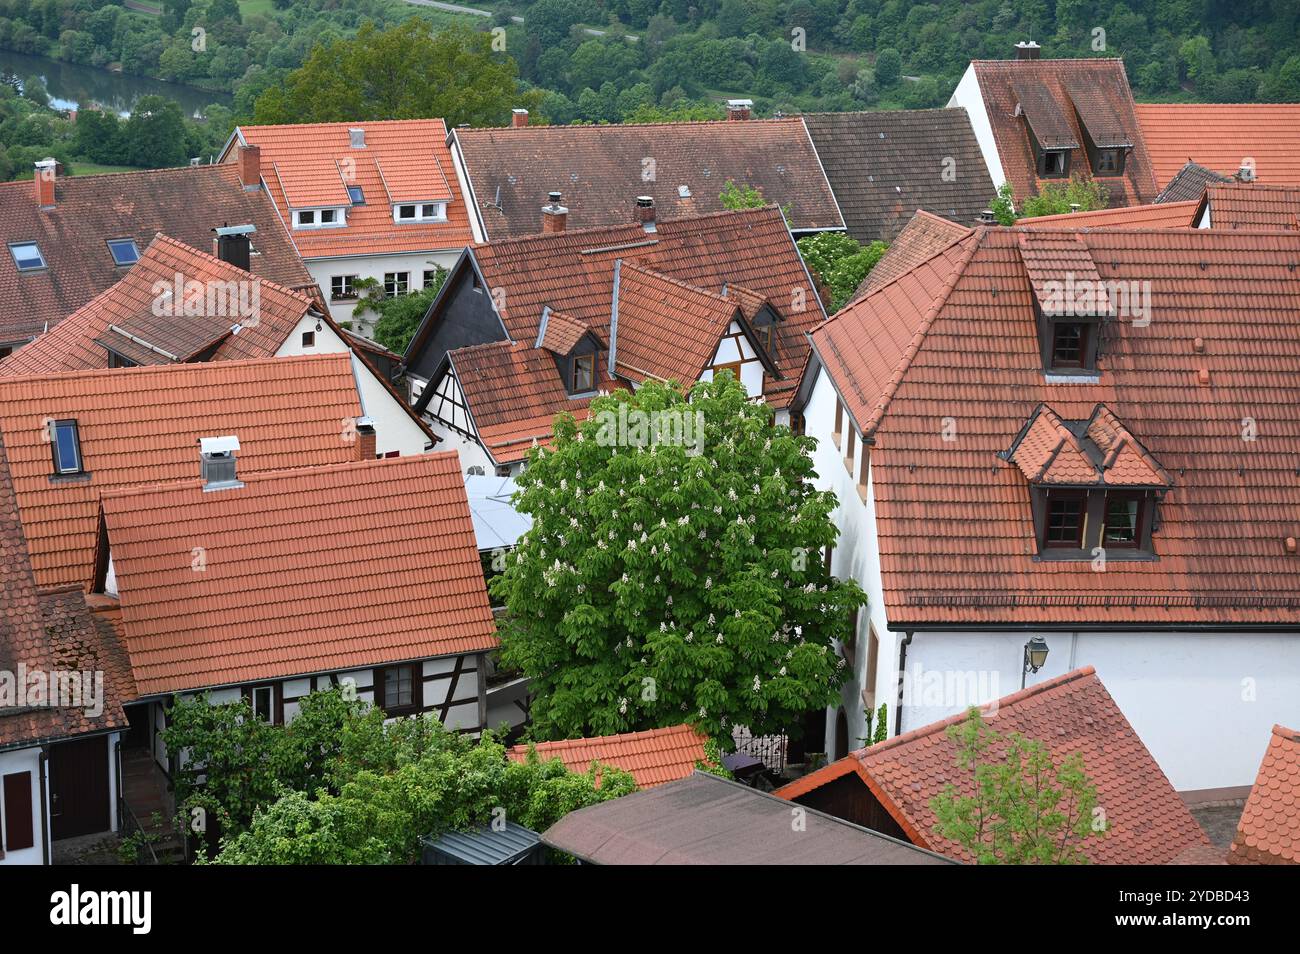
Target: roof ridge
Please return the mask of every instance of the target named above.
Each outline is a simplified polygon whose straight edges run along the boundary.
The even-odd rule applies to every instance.
[[[1088,665],[1051,678],[991,701],[983,706],[973,706],[969,708],[983,709],[995,704],[998,710],[1021,702],[1027,699],[1066,684],[1096,675],[1096,667]],[[945,730],[952,725],[960,723],[968,717],[965,710],[951,716],[863,748],[851,753],[860,760],[867,755],[898,747]]]
[[[968,227],[964,233],[955,237],[945,245],[935,251],[928,257],[919,261],[915,265],[886,282],[872,289],[865,295],[851,302],[829,317],[819,327],[837,321],[851,309],[867,301],[883,290],[890,287],[922,266],[947,253],[953,246],[970,239],[976,230]],[[918,213],[923,210],[917,209]]]
[[[1292,742],[1300,742],[1300,730],[1292,729],[1285,726],[1277,722],[1272,728],[1272,734]]]
[[[446,129],[446,120],[442,117],[421,117],[415,118],[347,121],[328,121],[309,123],[288,123],[262,124],[254,123],[240,124],[236,127],[241,130],[258,129],[299,130],[328,127],[363,128],[371,126],[426,123],[441,123]]]
[[[0,390],[9,385],[47,379],[68,379],[73,376],[109,376],[125,378],[130,375],[141,375],[205,370],[237,368],[257,366],[270,370],[272,362],[287,362],[302,363],[317,361],[347,359],[351,351],[336,351],[268,358],[247,358],[214,362],[180,362],[119,368],[96,368],[50,371],[5,377],[0,376]]]
[[[476,243],[470,246],[473,250],[496,249],[512,245],[540,240],[561,240],[567,237],[591,235],[602,232],[613,233],[620,230],[636,229],[652,240],[656,238],[656,233],[646,233],[638,221],[608,225],[597,225],[574,229],[567,229],[557,233],[537,232],[524,235]],[[658,225],[687,223],[694,221],[732,216],[747,216],[781,210],[774,202],[767,205],[741,209],[726,209],[669,218],[658,219]]]
[[[969,242],[969,247],[965,249],[946,280],[943,287],[923,318],[920,326],[914,333],[898,364],[877,401],[870,418],[863,426],[863,438],[873,434],[881,422],[885,413],[911,362],[918,352],[931,326],[944,307],[958,279],[964,272],[975,252],[980,247],[987,230],[982,228],[975,231],[972,236],[965,236],[960,240]]]
[[[188,255],[192,255],[218,266],[223,270],[229,270],[251,276],[260,286],[283,292],[292,298],[297,299],[309,306],[315,306],[315,300],[304,293],[283,285],[226,261],[213,254],[189,245],[161,231],[157,231],[145,251],[145,255],[160,240],[174,247]],[[111,290],[113,286],[105,291]]]
[[[738,121],[725,119],[712,120],[671,120],[659,122],[625,123],[612,123],[606,122],[563,124],[552,123],[546,124],[531,124],[522,127],[502,126],[476,126],[464,128],[453,127],[459,133],[488,133],[507,130],[511,135],[534,130],[580,130],[659,128],[673,126],[694,127],[723,125],[738,126]],[[777,117],[753,117],[743,122],[750,123],[786,123],[801,122],[803,113]]]
[[[113,172],[102,172],[59,176],[58,180],[61,185],[113,177],[142,176],[156,177],[157,175],[194,174],[194,170],[218,170],[222,174],[233,176],[237,174],[237,169],[233,164],[209,162],[194,166],[188,165],[150,169],[125,169]],[[23,178],[0,183],[0,188],[8,186],[18,186],[31,183],[32,179]]]

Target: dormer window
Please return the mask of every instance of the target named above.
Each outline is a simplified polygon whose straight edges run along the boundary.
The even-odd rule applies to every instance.
[[[1051,364],[1052,368],[1082,368],[1086,357],[1089,333],[1089,323],[1056,321],[1052,323],[1053,334]]]
[[[322,209],[311,209],[295,210],[293,214],[293,228],[298,229],[310,229],[346,226],[346,218],[344,210],[340,208],[324,208]]]
[[[1061,548],[1082,549],[1087,507],[1087,493],[1080,490],[1049,490],[1046,496],[1046,514],[1043,544],[1045,548]]]
[[[446,222],[446,202],[431,203],[401,204],[394,206],[394,222],[400,224],[406,224],[422,222]]]
[[[1093,169],[1094,174],[1100,176],[1118,176],[1124,173],[1124,151],[1119,149],[1102,149],[1097,151]]]
[[[1063,178],[1069,175],[1069,152],[1065,150],[1039,150],[1038,157],[1038,177],[1043,178]]]
[[[1105,520],[1102,538],[1102,546],[1109,547],[1137,548],[1140,544],[1144,529],[1144,517],[1149,502],[1145,493],[1112,490],[1106,494]]]
[[[575,355],[572,360],[572,379],[573,385],[572,389],[574,393],[583,393],[595,390],[596,355],[592,353]]]
[[[56,475],[68,475],[81,473],[83,468],[79,440],[78,426],[76,420],[58,420],[50,423],[54,470]]]

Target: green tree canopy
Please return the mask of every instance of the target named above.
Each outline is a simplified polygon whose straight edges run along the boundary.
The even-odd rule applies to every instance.
[[[413,17],[383,31],[366,22],[353,38],[341,39],[316,47],[302,67],[290,73],[282,85],[268,87],[255,101],[254,116],[256,123],[294,123],[381,120],[440,117],[449,124],[503,125],[513,106],[535,106],[542,96],[538,91],[519,92],[514,61],[491,51],[491,35],[455,25],[436,33],[427,21]]]
[[[845,675],[832,641],[847,634],[864,596],[855,583],[831,578],[820,555],[838,536],[830,515],[837,505],[834,495],[812,488],[812,440],[771,424],[771,409],[753,401],[728,371],[714,381],[694,385],[689,393],[650,380],[639,389],[592,400],[590,418],[579,425],[566,415],[556,419],[553,450],[535,449],[519,480],[518,506],[534,523],[491,586],[510,611],[502,636],[504,659],[534,680],[533,729],[541,737],[599,735],[693,722],[726,745],[733,726],[743,725],[760,734],[796,728],[804,712],[831,704]]]
[[[1076,175],[1067,182],[1046,184],[1041,186],[1038,194],[1025,200],[1022,211],[1022,217],[1032,217],[1072,212],[1074,206],[1078,206],[1077,211],[1088,211],[1107,208],[1109,196],[1100,182],[1084,179]]]

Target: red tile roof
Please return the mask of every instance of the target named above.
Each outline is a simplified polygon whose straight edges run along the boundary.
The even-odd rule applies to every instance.
[[[412,457],[243,475],[241,487],[206,492],[198,481],[105,493],[103,512],[121,605],[123,627],[141,695],[148,695],[488,650],[498,645],[457,454],[444,452]],[[195,570],[196,547],[204,563]]]
[[[618,287],[618,325],[615,340],[611,343],[617,372],[622,377],[638,383],[648,378],[688,385],[694,383],[711,363],[721,339],[742,313],[737,300],[690,285],[629,261],[620,265]]]
[[[161,231],[191,246],[209,250],[213,244],[212,229],[228,225],[255,224],[253,273],[289,288],[314,289],[316,285],[299,257],[272,204],[263,194],[244,192],[234,165],[207,166],[60,178],[55,182],[56,204],[52,209],[39,209],[32,180],[0,184],[0,215],[7,242],[36,242],[49,267],[41,271],[19,273],[8,250],[0,250],[0,344],[24,341],[62,320],[121,279],[128,269],[116,266],[106,242],[131,237],[142,251]]]
[[[1245,805],[1235,838],[1229,849],[1228,863],[1243,864],[1300,864],[1300,732],[1276,724],[1273,728],[1256,780]]]
[[[698,764],[707,761],[705,747],[708,739],[688,724],[666,728],[597,737],[516,745],[507,751],[507,757],[516,762],[525,762],[533,748],[543,762],[559,758],[570,771],[586,773],[594,761],[632,773],[638,788],[645,789],[684,778],[692,773]]]
[[[557,311],[549,311],[543,320],[544,327],[539,330],[539,340],[536,345],[560,356],[567,356],[588,333],[587,326]]]
[[[1043,185],[1054,180],[1039,180],[1029,132],[1031,127],[1044,147],[1071,149],[1070,173],[1092,178],[1087,153],[1082,147],[1085,129],[1097,143],[1133,144],[1122,177],[1096,177],[1108,190],[1111,207],[1153,202],[1158,189],[1121,59],[972,61],[1005,177],[1011,183],[1017,204],[1038,193]]]
[[[43,335],[0,362],[0,376],[11,376],[108,367],[108,347],[140,364],[160,364],[192,360],[233,360],[273,356],[304,315],[314,306],[311,298],[260,278],[160,233],[119,281]],[[190,298],[191,289],[199,289],[203,297]],[[211,288],[213,292],[211,309],[205,295]]]
[[[1082,850],[1091,862],[1101,864],[1165,864],[1181,862],[1189,851],[1209,849],[1209,840],[1091,667],[1085,667],[1001,698],[983,713],[987,727],[1005,736],[1013,732],[1044,743],[1058,766],[1071,755],[1080,755],[1109,827],[1105,835],[1085,840]],[[873,745],[777,790],[779,796],[793,800],[839,777],[856,774],[913,843],[970,863],[974,858],[963,846],[939,834],[930,801],[950,784],[967,797],[974,792],[971,773],[958,767],[956,743],[947,737],[945,730],[967,718],[963,713]]]
[[[1232,182],[1209,185],[1198,209],[1198,215],[1208,202],[1210,211],[1210,227],[1219,229],[1300,230],[1300,185],[1289,186]]]
[[[1136,111],[1156,179],[1163,187],[1190,161],[1220,173],[1235,174],[1247,158],[1253,160],[1258,181],[1271,184],[1300,185],[1300,104],[1136,104]]]
[[[0,434],[0,669],[15,674],[21,664],[30,676],[74,671],[103,674],[102,713],[91,716],[89,698],[85,706],[21,705],[0,707],[0,748],[29,745],[127,725],[121,704],[136,697],[129,662],[110,628],[103,626],[89,612],[79,588],[38,590],[27,547],[4,440]]]
[[[719,196],[728,180],[759,189],[767,201],[789,209],[794,230],[843,228],[844,222],[802,117],[779,119],[739,121],[463,129],[454,129],[489,240],[512,239],[540,232],[548,192],[561,191],[570,229],[621,225],[633,222],[636,197],[650,194],[662,219],[722,211]]]
[[[387,254],[461,248],[473,242],[468,210],[460,192],[446,138],[446,129],[442,119],[421,119],[238,127],[234,140],[260,147],[261,178],[286,224],[292,221],[291,208],[347,206],[345,227],[292,230],[290,234],[304,259],[361,254]],[[394,224],[392,205],[396,202],[447,202],[447,222]],[[364,128],[365,148],[351,148],[349,129]],[[365,204],[351,206],[346,186],[361,186]],[[237,161],[239,153],[232,146],[222,159],[229,164]]]
[[[1141,327],[1128,317],[1105,319],[1097,380],[1047,381],[1043,373],[1031,286],[1019,239],[1042,231],[979,229],[973,236],[842,311],[813,333],[817,353],[860,431],[873,440],[871,459],[885,604],[891,624],[1045,622],[1063,619],[1100,624],[1278,624],[1300,620],[1300,555],[1287,551],[1286,539],[1300,536],[1300,485],[1295,478],[1300,432],[1291,409],[1300,404],[1300,233],[1199,230],[1091,230],[1057,234],[1083,245],[1105,282],[1150,282],[1150,323]],[[1105,573],[1093,573],[1088,563],[1037,561],[1028,482],[1021,469],[999,459],[1041,403],[1066,421],[1084,421],[1104,404],[1174,482],[1161,503],[1154,561],[1109,563]],[[959,440],[946,442],[936,421],[950,417]],[[1242,439],[1252,421],[1257,440]]]
[[[1192,226],[1199,199],[1147,205],[1139,205],[1025,218],[1016,221],[1018,226],[1030,228],[1184,228]]]
[[[971,228],[918,209],[864,279],[854,294],[854,301],[912,269],[971,233]]]
[[[238,465],[242,474],[355,460],[358,446],[345,423],[363,414],[348,353],[323,355],[209,364],[169,365],[0,379],[0,431],[8,444],[10,464],[39,584],[90,587],[93,570],[100,493],[113,488],[196,478],[199,472],[198,438],[234,434],[241,440]],[[46,420],[76,419],[86,477],[54,480]]]
[[[1168,487],[1173,481],[1104,405],[1097,405],[1079,434],[1067,426],[1049,406],[1039,405],[1007,457],[1017,465],[1030,483],[1072,486],[1095,485],[1110,486]]]

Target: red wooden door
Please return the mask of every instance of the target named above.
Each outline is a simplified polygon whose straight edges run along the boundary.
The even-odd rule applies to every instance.
[[[79,740],[56,743],[50,749],[49,771],[51,791],[51,835],[54,840],[110,830],[109,749],[106,737],[102,735]]]

